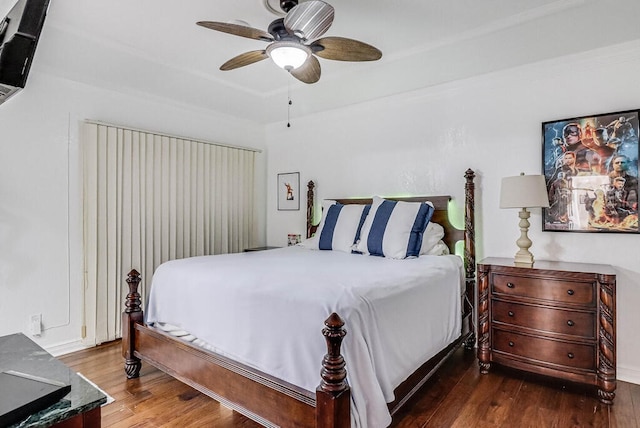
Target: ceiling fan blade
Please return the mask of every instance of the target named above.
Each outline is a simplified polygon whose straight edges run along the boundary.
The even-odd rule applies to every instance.
[[[321,69],[319,61],[312,54],[305,63],[300,67],[296,69],[291,70],[290,73],[297,79],[305,83],[309,84],[316,83],[320,79],[321,73]]]
[[[289,11],[284,19],[284,23],[285,27],[288,31],[305,40],[313,40],[325,33],[332,24],[334,17],[334,9],[331,5],[319,0],[311,0],[306,2],[298,4]]]
[[[195,24],[206,28],[243,37],[270,42],[274,40],[270,34],[264,31],[250,27],[236,24],[210,21],[200,21]]]
[[[232,58],[223,64],[219,69],[223,71],[227,71],[255,63],[268,58],[265,50],[258,50],[254,51],[249,51]]]
[[[382,52],[373,46],[356,40],[340,37],[327,37],[315,41],[310,46],[314,54],[322,58],[326,59],[342,61],[373,61],[382,58]]]

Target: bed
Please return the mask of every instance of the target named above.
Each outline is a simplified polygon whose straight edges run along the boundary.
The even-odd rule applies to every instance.
[[[387,426],[391,418],[461,344],[472,348],[475,341],[473,322],[473,300],[475,286],[474,211],[474,172],[468,169],[465,174],[465,230],[458,230],[449,223],[449,196],[394,198],[384,199],[408,205],[429,201],[433,207],[430,223],[437,223],[445,230],[442,240],[452,253],[456,242],[464,240],[464,256],[428,256],[412,257],[402,261],[330,251],[316,251],[295,247],[233,255],[211,256],[171,262],[158,268],[154,276],[147,317],[143,315],[138,287],[141,275],[133,269],[127,279],[129,287],[123,319],[123,353],[127,378],[138,377],[143,360],[265,426],[306,427]],[[430,287],[440,295],[431,306],[423,288],[415,286],[427,270],[426,265],[433,266],[433,283],[456,282],[437,275],[444,271],[460,271],[458,286]],[[319,225],[314,223],[314,182],[309,182],[307,196],[307,238],[314,234],[322,240],[325,215]],[[261,267],[275,264],[287,259],[295,268],[281,278]],[[375,199],[336,199],[335,204],[341,206],[373,206],[381,211]],[[208,290],[197,284],[203,274],[226,278],[219,288]],[[251,296],[247,290],[253,281],[262,305],[248,307]],[[206,329],[202,301],[215,313],[210,319],[214,329]],[[434,327],[428,333],[411,327],[415,319]],[[367,216],[365,212],[358,230],[368,231]],[[423,336],[438,336],[435,342],[419,340]],[[235,275],[239,271],[249,271],[248,278]],[[365,273],[353,275],[347,271],[353,268]],[[394,276],[393,270],[404,271],[402,278]],[[313,281],[314,276],[322,279],[325,286]],[[199,321],[187,322],[184,313]],[[318,269],[306,263],[332,267]],[[348,278],[349,287],[345,287],[340,278]],[[303,314],[293,314],[291,307],[301,310]],[[450,307],[441,303],[446,299],[453,303]],[[370,233],[361,240],[373,241]],[[310,268],[317,274],[304,276]],[[197,296],[189,301],[189,290]],[[225,344],[225,339],[242,338]],[[389,282],[379,286],[384,276]],[[440,321],[427,320],[428,315]]]

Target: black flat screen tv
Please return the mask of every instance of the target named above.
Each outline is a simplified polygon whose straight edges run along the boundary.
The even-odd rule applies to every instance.
[[[0,105],[7,100],[25,86],[36,48],[44,22],[50,0],[19,0],[0,22]]]

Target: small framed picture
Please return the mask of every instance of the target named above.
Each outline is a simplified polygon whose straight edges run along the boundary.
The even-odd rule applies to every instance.
[[[301,242],[301,234],[288,234],[288,246],[291,246],[296,245]]]
[[[278,190],[277,188],[278,202],[278,210],[300,210],[300,202],[299,198],[300,193],[299,184],[299,172],[294,172],[292,173],[284,173],[278,174],[277,180]]]
[[[639,122],[640,110],[629,110],[546,122],[542,124],[543,166],[549,197],[550,207],[544,209],[543,231],[585,232],[640,233],[638,222],[638,207],[639,137],[640,133]]]

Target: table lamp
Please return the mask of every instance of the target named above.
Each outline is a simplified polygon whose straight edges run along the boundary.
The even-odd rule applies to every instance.
[[[515,266],[532,267],[534,262],[533,254],[528,250],[532,245],[532,241],[528,238],[529,221],[530,213],[526,208],[549,207],[549,202],[546,188],[545,177],[541,175],[526,175],[522,173],[518,176],[508,177],[502,178],[500,198],[500,208],[517,208],[521,209],[519,213],[520,222],[519,223],[521,234],[516,243],[519,249],[515,256]]]

